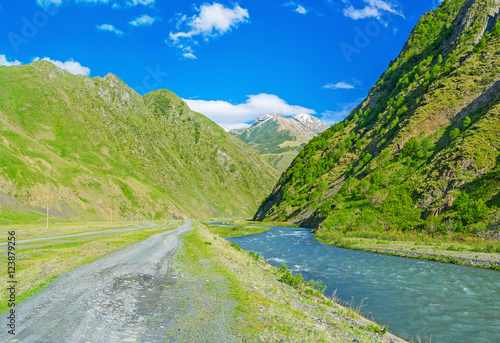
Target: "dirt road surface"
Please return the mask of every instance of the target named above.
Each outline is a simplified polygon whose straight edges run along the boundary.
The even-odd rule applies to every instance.
[[[64,275],[52,285],[20,305],[16,307],[16,335],[7,334],[7,314],[1,316],[0,342],[72,342],[112,343],[117,342],[162,342],[168,340],[167,331],[169,329],[168,302],[164,300],[164,289],[168,281],[168,274],[174,255],[180,244],[179,236],[193,229],[189,220],[176,229],[155,235],[127,249],[119,251]]]

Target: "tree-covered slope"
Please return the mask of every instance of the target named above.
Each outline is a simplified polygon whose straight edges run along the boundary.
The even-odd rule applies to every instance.
[[[318,235],[333,231],[365,230],[425,230],[435,232],[485,233],[498,229],[500,216],[496,207],[500,204],[500,24],[498,16],[500,1],[486,0],[453,0],[443,2],[438,8],[423,15],[399,55],[371,89],[368,96],[344,121],[333,126],[308,144],[278,182],[273,191],[260,206],[255,219],[289,220],[305,225],[319,227]]]
[[[49,214],[63,218],[86,219],[109,219],[113,210],[114,219],[179,217],[246,216],[254,211],[262,194],[268,191],[277,178],[277,172],[252,149],[200,114],[191,111],[181,99],[169,91],[161,90],[142,97],[111,73],[103,78],[72,75],[45,61],[39,61],[27,66],[0,67],[0,221],[38,219],[49,205]]]

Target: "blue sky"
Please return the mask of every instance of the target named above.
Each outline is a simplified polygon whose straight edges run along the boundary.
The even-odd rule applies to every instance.
[[[191,108],[205,114],[218,123],[229,128],[239,127],[266,113],[276,113],[288,116],[303,112],[315,115],[330,124],[343,119],[367,94],[369,89],[400,51],[420,16],[437,5],[439,0],[280,0],[242,0],[238,2],[221,0],[207,2],[196,0],[171,1],[160,0],[0,0],[0,65],[24,64],[44,58],[71,72],[101,77],[109,73],[115,74],[141,94],[161,88],[170,89],[187,101]]]

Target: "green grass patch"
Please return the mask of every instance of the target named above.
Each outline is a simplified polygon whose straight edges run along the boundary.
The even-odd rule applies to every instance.
[[[232,299],[236,304],[231,334],[235,336],[238,341],[251,342],[257,341],[274,342],[286,341],[290,342],[329,342],[352,341],[353,337],[364,342],[381,342],[379,336],[374,335],[384,331],[374,324],[366,320],[353,310],[339,305],[321,293],[325,286],[314,280],[306,281],[299,275],[292,275],[286,266],[279,269],[270,266],[254,252],[246,252],[209,231],[207,225],[196,222],[198,230],[190,232],[182,237],[183,241],[182,249],[178,253],[181,271],[188,274],[192,284],[193,276],[210,284],[217,283],[213,286],[230,294],[223,299]]]
[[[229,226],[209,225],[209,231],[222,237],[236,237],[249,235],[258,234],[265,232],[270,231],[270,227],[258,226],[245,226],[241,225],[233,226]]]

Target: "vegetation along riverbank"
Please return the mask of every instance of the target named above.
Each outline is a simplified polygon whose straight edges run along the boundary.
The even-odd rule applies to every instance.
[[[292,275],[286,266],[275,268],[266,263],[260,256],[252,252],[243,251],[237,244],[229,242],[214,233],[220,232],[219,228],[199,222],[194,223],[198,229],[187,234],[183,240],[183,246],[178,255],[176,267],[184,275],[184,279],[198,280],[206,280],[207,287],[213,292],[222,292],[219,297],[224,296],[228,304],[233,304],[234,311],[230,320],[231,334],[238,340],[254,342],[406,342],[387,332],[386,328],[368,320],[359,315],[357,311],[342,306],[322,294],[323,287],[320,282],[305,282],[301,276]],[[192,313],[184,318],[189,322],[193,321]],[[243,234],[253,233],[245,229],[239,233]],[[207,319],[212,316],[202,316]]]

